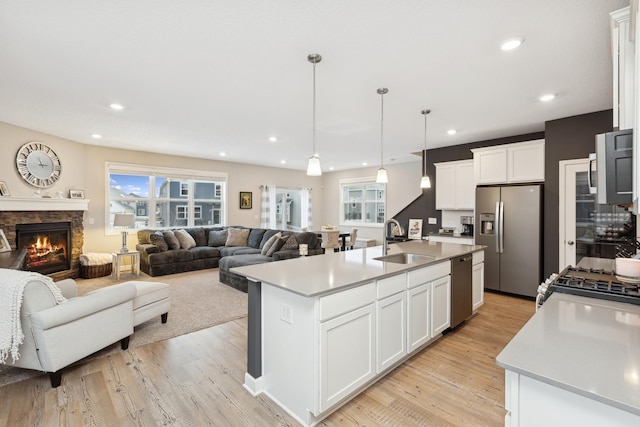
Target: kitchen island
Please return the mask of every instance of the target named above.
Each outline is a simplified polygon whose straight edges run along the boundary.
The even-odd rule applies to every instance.
[[[497,364],[505,369],[505,406],[508,412],[505,417],[505,426],[518,427],[547,425],[578,426],[640,426],[640,306],[555,292],[496,358]]]
[[[451,258],[473,254],[476,266],[483,267],[483,246],[421,241],[392,244],[387,254],[414,254],[421,257],[408,263],[385,262],[378,259],[382,254],[381,246],[237,268],[231,271],[249,278],[248,354],[245,387],[254,395],[264,393],[304,425],[314,425],[411,356],[440,337],[450,324],[451,288]],[[481,294],[483,276],[474,270],[474,299]]]

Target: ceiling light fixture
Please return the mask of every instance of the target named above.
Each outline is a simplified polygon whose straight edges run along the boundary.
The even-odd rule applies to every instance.
[[[116,103],[111,103],[110,106],[110,108],[114,109],[119,111],[124,109],[125,107],[124,105]]]
[[[95,133],[90,136],[95,139],[99,139],[102,138],[102,135],[98,134],[95,134]]]
[[[313,152],[311,157],[308,162],[307,173],[308,176],[318,176],[322,175],[321,167],[319,157],[316,151],[316,79],[315,74],[316,64],[320,62],[322,59],[321,55],[317,54],[309,54],[307,58],[309,62],[313,64]]]
[[[420,184],[420,188],[431,188],[431,184],[430,179],[427,173],[427,142],[426,144],[427,138],[427,116],[432,110],[426,109],[421,111],[424,116],[424,123],[425,121],[424,130],[424,148],[422,154],[422,176]]]
[[[451,129],[447,131],[447,134],[450,135],[454,135],[458,132],[457,131],[456,129]]]
[[[277,137],[273,136],[268,138],[270,142],[277,142]]]
[[[501,50],[506,51],[508,51],[513,50],[517,48],[524,42],[524,38],[520,37],[515,37],[509,39],[502,43],[501,48]]]
[[[543,102],[548,102],[554,99],[557,96],[554,94],[546,94],[539,97],[539,100]]]
[[[378,88],[377,91],[381,98],[381,109],[380,142],[380,167],[377,173],[376,183],[388,183],[387,171],[383,166],[383,130],[384,108],[384,95],[389,92],[387,88]]]

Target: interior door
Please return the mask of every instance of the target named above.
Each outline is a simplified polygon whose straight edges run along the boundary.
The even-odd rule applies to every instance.
[[[588,179],[587,175],[589,163],[588,159],[577,159],[559,162],[560,170],[559,200],[561,201],[559,208],[559,270],[563,270],[568,265],[576,266],[582,257],[591,252],[590,248],[595,242],[592,213],[595,208],[594,195],[589,193]]]

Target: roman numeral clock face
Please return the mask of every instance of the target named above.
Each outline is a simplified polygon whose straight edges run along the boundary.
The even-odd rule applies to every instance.
[[[59,157],[51,147],[41,142],[30,142],[23,145],[19,150],[16,157],[16,163],[17,169],[20,175],[26,182],[35,187],[42,188],[46,188],[50,187],[56,183],[60,177],[61,171],[61,163]]]

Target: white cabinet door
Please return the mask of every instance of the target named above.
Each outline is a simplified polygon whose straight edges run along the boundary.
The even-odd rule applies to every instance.
[[[472,308],[474,312],[481,306],[483,305],[484,289],[484,262],[473,265],[472,270]]]
[[[537,140],[519,144],[510,144],[507,148],[507,182],[511,183],[520,182],[544,181],[544,140]]]
[[[491,184],[544,181],[544,139],[491,147],[472,149],[474,156],[474,175],[476,184]]]
[[[410,353],[428,341],[431,336],[430,316],[431,298],[431,283],[427,283],[418,286],[407,291],[407,352]]]
[[[324,411],[361,386],[375,376],[375,304],[371,304],[327,321],[320,324],[320,412]]]
[[[507,182],[507,166],[506,149],[504,148],[483,149],[473,150],[474,154],[474,166],[475,184],[488,184],[503,183]]]
[[[431,337],[434,337],[442,332],[450,326],[451,288],[451,281],[450,276],[445,276],[432,282],[432,304],[431,313],[432,317],[431,326],[432,328]]]
[[[474,170],[474,164],[472,160],[461,162],[456,165],[456,177],[455,185],[456,205],[456,209],[466,209],[471,210],[475,209],[475,193]]]
[[[451,162],[435,164],[436,170],[436,176],[435,191],[436,189],[435,200],[436,210],[456,209],[456,166]]]
[[[405,333],[406,316],[405,312],[406,298],[406,292],[404,291],[388,297],[377,302],[377,310],[376,314],[377,328],[377,374],[392,366],[406,354]]]

